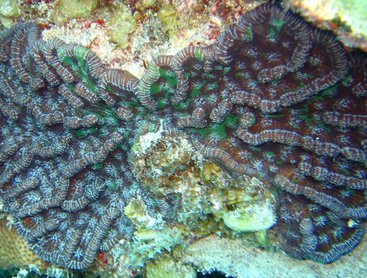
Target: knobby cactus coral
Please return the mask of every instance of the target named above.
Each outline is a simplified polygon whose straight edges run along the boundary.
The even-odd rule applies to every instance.
[[[276,191],[278,220],[275,228],[281,248],[297,258],[309,258],[325,263],[332,262],[358,245],[364,234],[364,221],[367,217],[365,194],[367,175],[366,103],[367,99],[366,58],[361,54],[347,53],[331,34],[314,29],[296,16],[273,4],[264,4],[249,12],[225,30],[210,47],[189,46],[173,56],[157,56],[140,80],[128,72],[109,68],[90,50],[55,39],[48,41],[41,40],[40,28],[33,23],[22,23],[0,33],[0,190],[8,211],[14,218],[17,231],[43,260],[75,269],[86,269],[92,264],[98,251],[109,249],[117,239],[130,240],[135,227],[123,210],[132,198],[141,195],[151,214],[161,214],[160,204],[165,204],[165,210],[177,211],[177,202],[158,201],[166,195],[153,193],[139,183],[145,177],[136,177],[129,159],[136,132],[143,123],[164,124],[166,130],[181,130],[207,159],[214,160],[233,175],[246,175],[256,177]],[[175,221],[171,214],[167,221]]]

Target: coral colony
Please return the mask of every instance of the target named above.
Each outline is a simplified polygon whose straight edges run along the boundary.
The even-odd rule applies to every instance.
[[[133,197],[141,195],[151,215],[160,213],[166,221],[178,221],[173,214],[181,209],[180,196],[153,193],[139,184],[145,171],[136,171],[136,153],[130,152],[141,126],[159,126],[168,132],[183,133],[206,158],[217,163],[234,177],[244,175],[257,178],[270,187],[276,196],[277,221],[273,228],[282,249],[292,256],[330,263],[354,249],[363,238],[365,231],[363,222],[367,217],[365,190],[367,186],[367,113],[367,59],[361,54],[346,52],[330,33],[319,31],[288,11],[268,2],[249,12],[225,30],[212,45],[204,47],[190,46],[171,56],[161,56],[154,58],[141,80],[126,71],[109,68],[90,50],[77,45],[66,44],[58,39],[42,41],[40,28],[35,23],[21,23],[0,33],[0,188],[7,212],[13,216],[17,232],[28,241],[31,247],[43,260],[77,270],[85,269],[92,265],[98,252],[110,249],[121,237],[130,240],[135,227],[126,214],[126,206]]]

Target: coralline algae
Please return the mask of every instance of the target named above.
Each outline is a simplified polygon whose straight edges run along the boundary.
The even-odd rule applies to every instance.
[[[43,260],[77,270],[90,268],[99,252],[111,251],[119,268],[138,266],[162,252],[182,243],[185,237],[204,237],[215,231],[226,234],[272,228],[282,248],[292,256],[330,263],[354,249],[364,237],[364,221],[367,216],[365,196],[367,170],[366,59],[364,54],[346,52],[331,34],[314,29],[298,17],[269,2],[249,12],[225,30],[210,47],[189,46],[173,56],[157,56],[140,80],[128,72],[109,68],[90,50],[55,39],[46,42],[41,39],[39,27],[33,23],[22,23],[0,33],[0,143],[0,189],[6,212],[13,216],[16,230]]]

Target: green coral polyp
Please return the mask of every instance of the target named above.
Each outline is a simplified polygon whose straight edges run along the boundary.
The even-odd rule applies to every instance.
[[[253,32],[252,27],[248,26],[246,26],[243,39],[247,42],[249,42],[253,40],[254,36]]]
[[[91,165],[93,166],[91,166],[93,170],[102,170],[104,168],[104,164],[101,162],[97,163]]]
[[[244,72],[238,71],[233,75],[238,78],[238,77],[242,78],[246,78],[247,74]]]
[[[224,67],[223,71],[223,75],[226,75],[231,71],[231,67]]]
[[[303,114],[305,115],[298,115],[298,118],[302,120],[307,126],[312,126],[313,122],[313,119],[308,116],[309,115]]]
[[[194,56],[197,61],[202,62],[204,59],[204,55],[201,49],[197,48],[196,50],[195,48]]]
[[[273,19],[272,24],[272,25],[275,29],[276,32],[279,33],[284,25],[285,23],[285,21],[281,19]]]
[[[76,70],[76,74],[80,74],[81,73],[77,72],[79,69],[76,64],[71,57],[65,56],[64,57],[63,55],[62,60],[67,66],[71,66],[72,67],[75,72]]]
[[[327,96],[331,97],[337,93],[339,86],[339,84],[337,84],[335,85],[330,87],[322,91],[321,94],[323,96]]]
[[[80,79],[83,80],[84,83],[89,90],[97,95],[99,95],[99,90],[92,78],[89,74],[89,67],[87,63],[85,63],[85,57],[88,51],[90,51],[89,49],[79,46],[75,46],[74,51],[76,55],[76,61],[71,57],[66,54],[66,48],[62,48],[58,49],[57,54],[60,59],[68,66],[69,66],[73,69],[73,73]],[[111,91],[113,91],[112,88]]]
[[[76,45],[73,50],[73,54],[74,53],[77,60],[77,64],[79,68],[80,71],[87,75],[88,73],[87,69],[88,69],[86,64],[85,62],[85,58],[87,54],[90,50],[81,46]],[[62,47],[58,49],[57,50],[57,56],[62,60],[68,65],[74,65],[76,64],[69,55],[66,54],[67,49],[66,47]]]
[[[201,83],[195,84],[191,91],[191,92],[188,98],[180,103],[174,106],[175,109],[178,110],[183,110],[188,108],[192,102],[193,99],[201,94],[202,94],[201,89],[206,83],[207,82],[203,82]]]
[[[169,104],[169,100],[171,99],[174,92],[174,89],[178,82],[177,76],[174,72],[154,66],[152,66],[151,73],[155,77],[159,72],[159,76],[158,81],[153,83],[150,87],[150,95],[154,96],[159,94],[160,96],[157,101],[157,107],[158,109],[162,109],[168,106]]]
[[[190,103],[189,100],[185,100],[187,101],[184,101],[174,106],[175,110],[184,110],[188,109]]]
[[[119,188],[119,184],[115,182],[116,183],[112,183],[108,184],[108,189],[112,191],[117,191]]]
[[[274,19],[272,22],[272,28],[270,28],[269,33],[269,37],[272,39],[276,39],[277,36],[281,30],[285,22],[283,20],[279,19]]]
[[[150,88],[150,94],[153,95],[154,95],[162,91],[162,89],[161,85],[160,85],[157,83],[153,83]]]
[[[168,85],[172,88],[178,83],[178,81],[176,73],[174,72],[163,69],[160,69],[159,71],[160,77],[165,79]]]
[[[213,124],[212,126],[204,128],[190,128],[189,130],[194,133],[198,134],[203,137],[208,136],[211,134],[216,136],[221,139],[227,139],[229,136],[227,128],[233,129],[237,127],[239,121],[238,117],[232,114],[228,114],[230,115],[227,115],[223,122],[218,124]]]
[[[230,114],[225,118],[224,123],[225,126],[233,129],[237,127],[238,125],[239,120],[238,117],[232,114]]]
[[[190,98],[194,98],[200,95],[201,93],[201,89],[205,84],[205,82],[201,83],[199,83],[194,86],[191,92],[190,97]]]
[[[165,99],[167,98],[160,98],[159,100],[158,98],[157,107],[158,109],[162,109],[168,106],[169,104],[167,100]]]
[[[89,128],[84,128],[73,130],[73,132],[75,135],[76,136],[80,139],[84,138],[92,134],[96,133],[98,129],[96,127],[93,127]]]

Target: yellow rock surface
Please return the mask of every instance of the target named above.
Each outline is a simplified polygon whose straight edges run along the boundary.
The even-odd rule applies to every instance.
[[[16,232],[14,228],[9,230],[6,225],[6,221],[0,219],[0,268],[6,269],[14,267],[25,267],[31,264],[39,266],[44,266],[47,264],[42,261],[39,258],[29,247],[26,241],[20,236]]]

